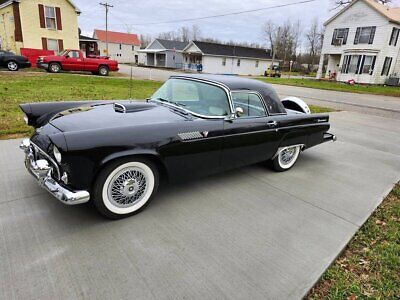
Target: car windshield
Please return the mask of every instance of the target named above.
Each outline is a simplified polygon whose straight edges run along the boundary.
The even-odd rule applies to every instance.
[[[187,79],[173,79],[167,80],[159,90],[155,92],[151,99],[156,101],[167,102],[183,108],[196,114],[213,117],[218,116],[226,116],[230,114],[230,109],[229,100],[226,92],[221,88],[214,85]]]

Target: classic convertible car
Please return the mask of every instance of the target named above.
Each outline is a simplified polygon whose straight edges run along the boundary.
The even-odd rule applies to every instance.
[[[171,181],[186,179],[190,177],[201,176],[267,160],[275,171],[286,171],[295,164],[301,151],[322,143],[336,140],[335,136],[327,132],[330,127],[328,114],[310,114],[308,106],[298,98],[289,98],[281,101],[270,85],[259,81],[232,76],[212,75],[178,75],[172,77],[150,98],[145,101],[93,101],[40,103],[24,104],[20,106],[25,115],[25,121],[36,129],[32,137],[23,141],[20,147],[26,153],[25,166],[44,188],[65,204],[72,205],[92,201],[100,213],[109,218],[121,218],[140,212],[155,194],[161,177]]]

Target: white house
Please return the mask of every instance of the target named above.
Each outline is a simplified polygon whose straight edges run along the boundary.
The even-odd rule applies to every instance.
[[[139,60],[139,64],[143,64],[147,66],[161,67],[170,68],[182,68],[183,60],[182,51],[188,43],[186,42],[177,41],[161,39],[155,39],[144,49],[140,50]]]
[[[372,0],[354,0],[324,23],[325,27],[325,31],[321,58],[317,75],[317,78],[321,78],[324,60],[327,56],[328,61],[326,77],[332,76],[336,74],[336,80],[344,82],[353,79],[356,83],[379,84],[384,84],[387,80],[389,76],[400,76],[400,42],[398,41],[400,30],[400,8],[391,8],[378,3]]]
[[[120,63],[138,63],[138,51],[140,48],[141,43],[137,35],[133,34],[119,32],[107,31],[95,29],[92,37],[98,40],[98,48],[101,55],[107,55],[112,59],[116,60]],[[108,55],[107,52],[107,40],[108,42]]]
[[[263,75],[272,62],[272,57],[269,50],[262,49],[213,43],[197,41],[191,41],[185,48],[183,51],[184,63],[187,68],[192,69],[196,69],[201,63],[203,72],[207,73],[226,74],[251,75]]]

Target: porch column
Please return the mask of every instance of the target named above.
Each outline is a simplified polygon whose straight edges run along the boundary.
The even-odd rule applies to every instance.
[[[324,62],[325,54],[321,54],[319,64],[318,70],[316,75],[316,79],[321,79],[322,75]]]

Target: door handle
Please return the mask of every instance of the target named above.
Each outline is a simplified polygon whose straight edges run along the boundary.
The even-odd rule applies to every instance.
[[[278,124],[278,122],[276,121],[268,121],[267,124],[269,127],[276,127]]]

